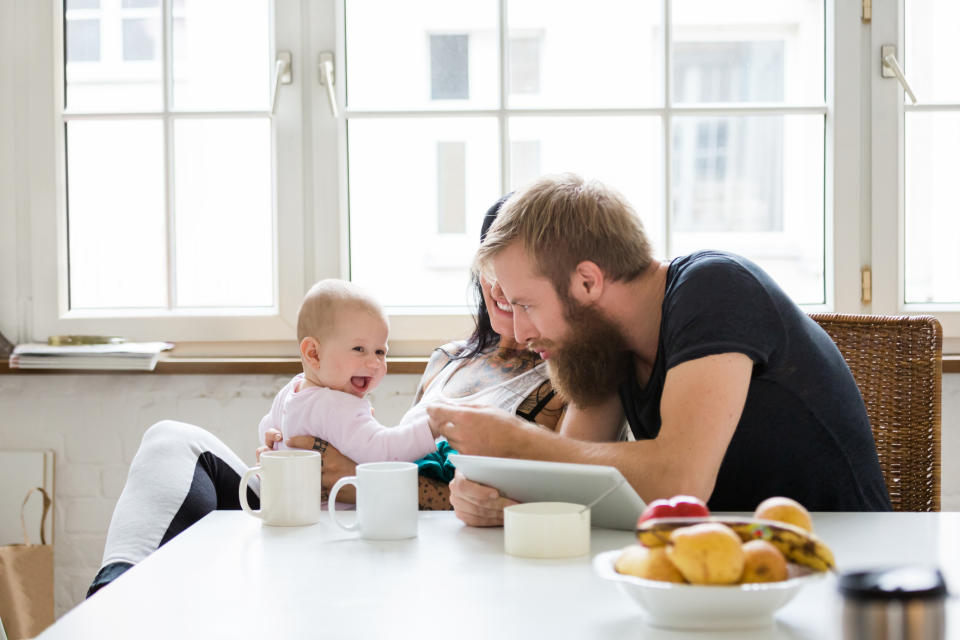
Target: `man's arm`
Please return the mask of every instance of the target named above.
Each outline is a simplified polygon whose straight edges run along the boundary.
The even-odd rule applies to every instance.
[[[741,416],[749,386],[753,363],[749,357],[738,353],[727,353],[700,358],[680,364],[668,371],[661,400],[662,429],[656,439],[634,442],[584,442],[526,426],[521,420],[498,411],[437,405],[429,409],[431,419],[454,448],[464,453],[616,466],[646,502],[684,492],[707,500],[711,495],[721,462]]]

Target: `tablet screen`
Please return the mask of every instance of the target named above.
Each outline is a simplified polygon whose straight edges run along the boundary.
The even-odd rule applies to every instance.
[[[593,526],[629,530],[634,529],[645,504],[616,468],[609,466],[537,461],[532,460],[451,454],[448,459],[469,480],[496,488],[504,495],[520,502],[560,501],[587,505],[616,485],[615,490],[591,508],[591,522]]]

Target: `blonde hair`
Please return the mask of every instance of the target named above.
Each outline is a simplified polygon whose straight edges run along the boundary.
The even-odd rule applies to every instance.
[[[370,296],[351,282],[335,279],[325,279],[314,284],[304,297],[298,313],[297,328],[297,337],[298,343],[307,337],[313,337],[322,342],[336,328],[337,312],[347,309],[361,309],[386,319],[382,307]]]
[[[563,297],[568,296],[570,275],[579,263],[586,260],[594,262],[614,281],[635,279],[647,269],[652,259],[650,245],[642,224],[632,207],[621,194],[597,181],[587,181],[572,172],[541,177],[518,191],[506,201],[477,253],[473,268],[482,271],[488,269],[491,258],[518,240],[540,274],[552,282],[558,294]]]

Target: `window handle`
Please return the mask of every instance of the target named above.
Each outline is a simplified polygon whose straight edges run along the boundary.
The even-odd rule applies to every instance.
[[[319,77],[320,84],[325,86],[329,104],[332,115],[335,118],[339,117],[335,89],[334,57],[332,52],[326,51],[320,53],[318,67],[319,65],[320,79]]]
[[[278,106],[279,89],[281,84],[292,84],[292,66],[291,53],[287,51],[278,52],[275,64],[274,76],[271,97],[271,115],[276,115]]]
[[[917,99],[904,75],[903,71],[898,62],[896,56],[896,47],[893,45],[883,45],[881,49],[882,67],[881,72],[883,77],[895,77],[911,100],[914,105],[917,101]]]

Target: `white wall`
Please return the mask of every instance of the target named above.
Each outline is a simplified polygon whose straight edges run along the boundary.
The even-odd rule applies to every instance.
[[[54,510],[56,613],[58,617],[81,601],[100,564],[107,529],[115,503],[125,483],[128,468],[145,430],[154,422],[169,418],[203,426],[219,437],[249,464],[253,464],[258,420],[266,413],[275,394],[290,379],[285,376],[253,375],[211,376],[189,375],[0,375],[0,449],[52,449],[56,454]],[[390,375],[372,396],[378,418],[385,423],[396,423],[411,404],[419,375]],[[16,514],[0,514],[4,519]]]
[[[0,375],[0,449],[52,449],[56,452],[55,529],[56,611],[59,616],[81,601],[99,566],[111,513],[125,481],[128,466],[147,427],[161,419],[174,419],[201,425],[214,433],[249,463],[253,461],[258,420],[268,409],[273,396],[288,379],[282,376],[248,376],[138,375]],[[947,375],[943,387],[943,510],[960,511],[960,467],[953,462],[960,456],[960,375]],[[379,420],[394,424],[412,402],[418,375],[389,375],[372,398]]]

